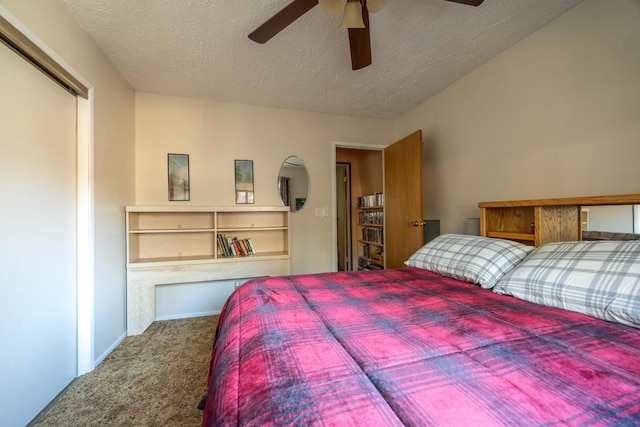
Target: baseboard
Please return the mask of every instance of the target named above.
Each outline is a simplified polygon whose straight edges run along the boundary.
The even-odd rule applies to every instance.
[[[190,313],[185,313],[173,315],[157,317],[155,320],[171,320],[187,318],[208,316],[211,315],[219,315],[222,310],[213,310],[213,311]],[[99,357],[99,358],[95,360],[94,365],[94,369],[112,352],[113,352],[118,345],[127,337],[127,331],[126,331]]]
[[[199,317],[214,315],[219,315],[221,312],[221,310],[215,310],[211,311],[191,313],[183,313],[171,315],[161,316],[157,316],[155,320],[157,321],[172,320],[188,318]]]
[[[25,427],[30,427],[34,425],[45,415],[48,410],[56,404],[59,400],[68,390],[72,385],[79,377],[76,377],[45,406]]]
[[[118,345],[126,338],[127,334],[126,330],[98,359],[95,360],[94,365],[94,369],[112,352],[113,352]]]

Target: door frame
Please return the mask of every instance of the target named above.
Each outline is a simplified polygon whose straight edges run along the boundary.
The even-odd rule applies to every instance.
[[[346,261],[347,259],[346,271],[353,271],[353,252],[352,225],[351,216],[352,212],[351,205],[352,192],[351,185],[351,163],[336,162],[336,180],[337,180],[337,174],[338,168],[343,168],[345,173],[345,185],[341,186],[345,189],[346,212],[345,229],[346,234],[345,239],[345,254],[343,254]],[[336,199],[337,198],[339,183],[336,181]],[[337,221],[337,203],[336,205],[336,223]],[[340,261],[338,258],[338,271]]]
[[[76,375],[80,376],[94,369],[95,365],[94,348],[94,190],[94,167],[93,163],[94,141],[94,87],[83,77],[17,19],[6,9],[0,4],[0,15],[67,72],[87,87],[89,91],[87,100],[76,95],[76,112],[77,116],[76,133],[77,166],[76,175],[76,212],[77,216],[76,223],[76,272],[77,276],[76,284],[77,362]]]
[[[333,271],[338,271],[337,260],[337,211],[336,182],[336,148],[345,148],[365,150],[376,151],[383,151],[388,145],[365,144],[333,141],[331,145],[331,171],[332,205],[332,249]],[[384,167],[382,172],[383,183],[384,181]]]

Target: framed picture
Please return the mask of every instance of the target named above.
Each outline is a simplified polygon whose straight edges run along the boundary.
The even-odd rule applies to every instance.
[[[236,204],[254,204],[254,191],[253,168],[253,160],[235,160],[235,180]]]
[[[190,201],[189,172],[189,154],[176,154],[168,153],[168,201]]]

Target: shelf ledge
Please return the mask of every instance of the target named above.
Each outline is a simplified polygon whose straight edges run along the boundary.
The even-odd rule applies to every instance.
[[[533,233],[529,233],[507,232],[491,231],[487,232],[487,236],[493,238],[498,238],[510,240],[533,241],[535,241],[535,237]]]
[[[138,268],[161,265],[171,266],[170,265],[222,263],[229,262],[243,262],[255,260],[276,259],[288,259],[289,255],[285,252],[281,251],[267,252],[246,256],[230,256],[226,257],[219,255],[216,259],[212,256],[194,256],[151,258],[137,259],[132,261],[127,264],[127,268]]]

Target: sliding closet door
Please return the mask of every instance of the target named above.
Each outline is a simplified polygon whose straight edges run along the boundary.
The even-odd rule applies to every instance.
[[[26,424],[75,378],[77,350],[76,289],[76,98],[67,92],[7,47],[0,43],[0,178],[0,223],[3,229],[0,244],[0,369],[0,424],[9,426]]]

